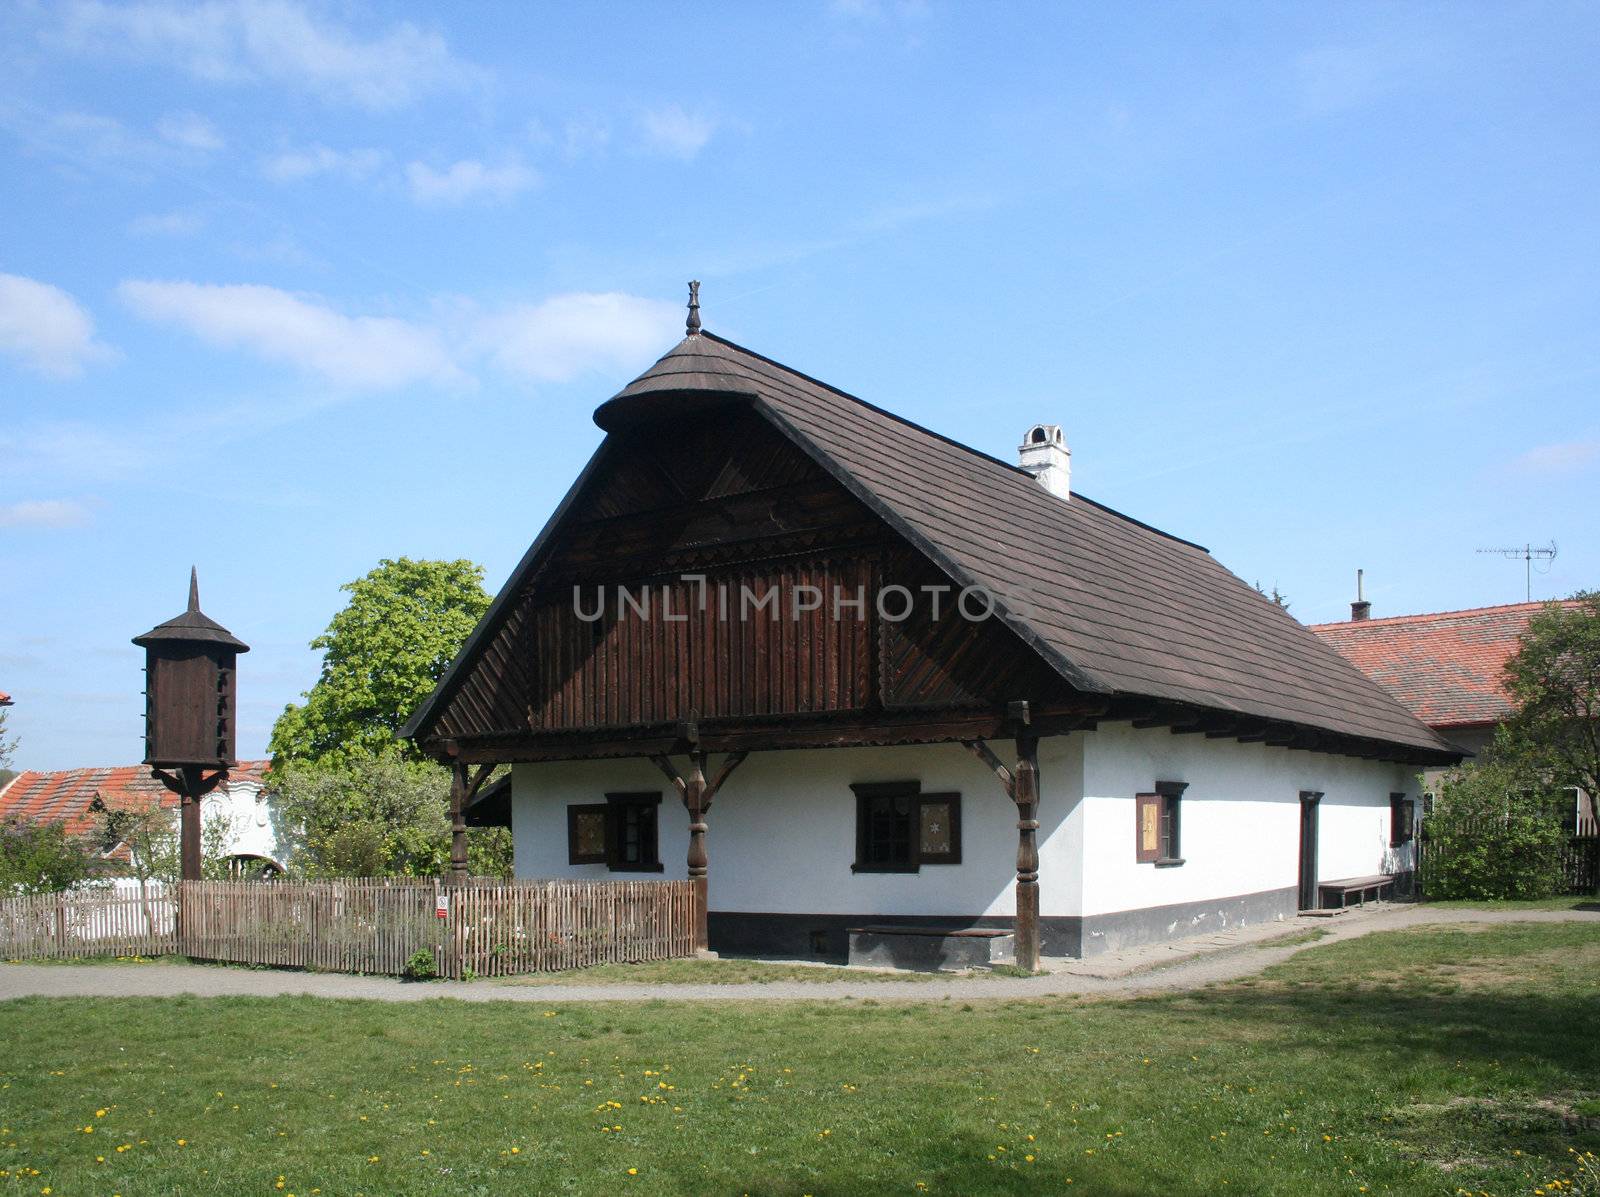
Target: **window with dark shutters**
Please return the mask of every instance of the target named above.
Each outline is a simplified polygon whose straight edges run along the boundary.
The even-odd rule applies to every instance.
[[[1410,842],[1414,837],[1415,815],[1415,802],[1402,793],[1392,793],[1390,797],[1391,817],[1391,847],[1398,847]]]
[[[1184,863],[1181,851],[1182,796],[1188,783],[1164,781],[1157,782],[1155,792],[1136,794],[1136,862],[1175,867]]]
[[[659,792],[606,794],[608,806],[608,846],[607,865],[613,871],[662,871],[658,848],[658,814],[661,797]]]
[[[658,814],[661,797],[660,792],[625,792],[606,795],[605,803],[568,805],[568,864],[605,864],[613,871],[663,871],[659,858]]]
[[[857,798],[856,858],[852,868],[855,872],[917,872],[922,865],[959,864],[961,860],[961,810],[959,793],[922,793],[918,781],[879,783],[858,783],[852,786]]]

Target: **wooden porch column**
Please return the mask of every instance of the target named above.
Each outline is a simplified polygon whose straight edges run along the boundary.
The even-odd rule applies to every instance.
[[[657,755],[650,758],[672,783],[682,799],[689,816],[689,841],[687,855],[687,873],[694,886],[694,940],[697,951],[707,951],[709,943],[709,863],[706,842],[706,816],[713,798],[727,779],[748,754],[741,752],[730,753],[713,779],[708,780],[706,774],[708,754],[697,746],[698,740],[691,730],[690,768],[687,774],[680,773],[667,755]]]
[[[695,946],[697,951],[708,951],[708,856],[705,839],[708,828],[705,820],[707,808],[705,766],[706,754],[700,750],[691,753],[691,769],[685,778],[682,797],[689,816],[689,841],[687,855],[687,874],[694,886],[695,922]]]
[[[454,763],[451,767],[450,810],[451,825],[450,878],[453,885],[464,884],[468,877],[469,871],[466,829],[464,814],[468,781],[466,764]]]
[[[1039,736],[1032,730],[1028,702],[1008,703],[1008,719],[1015,729],[1016,762],[1014,768],[1003,764],[986,742],[981,740],[963,741],[965,747],[991,768],[1016,807],[1018,840],[1016,860],[1014,936],[1016,962],[1019,967],[1031,971],[1037,970],[1040,956],[1040,932],[1039,861],[1037,845],[1039,785],[1037,749]]]
[[[1036,838],[1039,824],[1037,820],[1038,784],[1037,737],[1030,734],[1018,734],[1016,741],[1017,763],[1014,773],[1014,791],[1012,796],[1017,809],[1018,845],[1016,863],[1015,907],[1015,953],[1018,966],[1031,971],[1038,969],[1040,950],[1039,910],[1040,904],[1038,877],[1039,861]]]
[[[469,877],[469,867],[465,811],[495,767],[492,763],[479,765],[475,771],[468,765],[459,761],[452,761],[449,765],[451,772],[449,807],[451,834],[449,877],[452,886],[464,885]]]

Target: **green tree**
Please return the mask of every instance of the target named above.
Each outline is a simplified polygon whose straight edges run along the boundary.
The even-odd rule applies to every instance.
[[[347,754],[340,760],[291,761],[271,774],[276,795],[290,824],[302,829],[295,856],[297,869],[310,876],[442,875],[449,867],[448,771],[431,762],[409,759],[392,743],[378,751]],[[507,876],[510,871],[510,836],[503,828],[469,830],[469,865],[476,876]]]
[[[96,812],[95,837],[100,851],[108,854],[124,844],[128,852],[128,863],[122,871],[144,883],[155,881],[177,881],[180,871],[180,844],[173,814],[156,803],[128,806],[108,806],[99,796],[90,808]]]
[[[10,768],[18,741],[14,735],[8,734],[7,720],[8,714],[6,708],[0,707],[0,773],[10,773]]]
[[[1445,772],[1434,785],[1433,807],[1425,822],[1426,836],[1424,883],[1428,897],[1435,899],[1537,899],[1555,895],[1563,886],[1562,850],[1565,838],[1560,819],[1560,794],[1522,764],[1492,757]]]
[[[11,818],[0,825],[0,894],[60,892],[95,875],[98,863],[89,846],[67,832],[63,824],[30,824]]]
[[[293,761],[359,759],[387,752],[402,725],[430,693],[490,603],[480,566],[466,560],[438,561],[384,558],[369,574],[342,587],[351,598],[311,647],[324,653],[320,676],[301,704],[290,704],[275,724],[269,745],[276,770]]]
[[[1498,734],[1494,753],[1504,758],[1525,760],[1557,786],[1580,786],[1591,795],[1600,796],[1600,590],[1576,594],[1577,606],[1567,607],[1552,602],[1531,618],[1517,653],[1506,664],[1506,682],[1517,709]]]

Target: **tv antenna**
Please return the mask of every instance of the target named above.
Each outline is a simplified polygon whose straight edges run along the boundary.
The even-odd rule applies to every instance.
[[[1479,554],[1497,554],[1509,559],[1523,559],[1525,567],[1526,600],[1531,602],[1531,582],[1534,561],[1551,562],[1556,558],[1558,552],[1556,542],[1552,539],[1546,547],[1537,547],[1529,543],[1521,547],[1501,548],[1480,548],[1476,550]]]

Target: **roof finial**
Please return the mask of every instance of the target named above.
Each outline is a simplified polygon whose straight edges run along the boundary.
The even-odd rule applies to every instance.
[[[188,603],[188,612],[199,612],[197,569],[192,564]]]
[[[699,309],[699,290],[700,284],[698,280],[691,280],[688,285],[690,294],[686,324],[686,331],[689,336],[700,334],[702,326]]]

